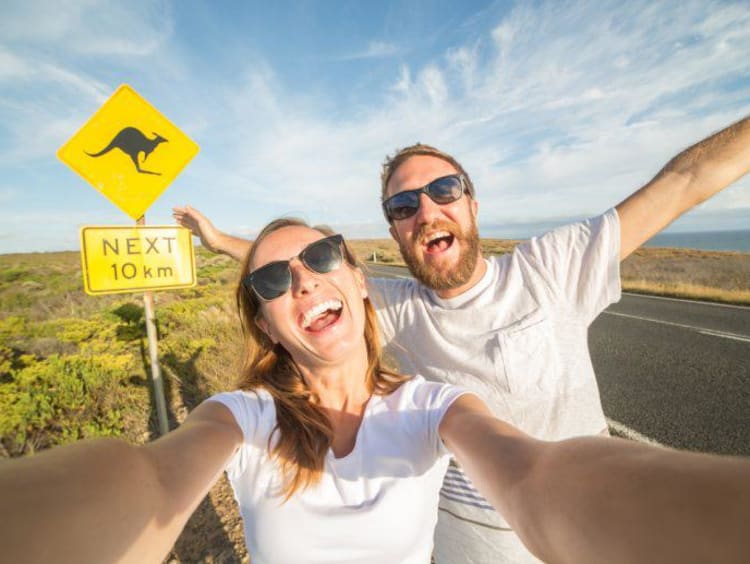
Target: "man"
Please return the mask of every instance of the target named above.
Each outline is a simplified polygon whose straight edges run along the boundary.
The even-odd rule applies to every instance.
[[[484,259],[479,248],[477,222],[478,204],[470,177],[454,158],[432,147],[418,144],[400,151],[384,163],[381,180],[383,208],[390,225],[390,231],[416,280],[369,279],[369,290],[377,309],[388,352],[398,361],[401,371],[467,387],[480,394],[496,415],[538,438],[552,440],[608,432],[587,347],[587,328],[601,311],[620,297],[619,262],[676,218],[744,175],[750,168],[750,118],[745,118],[674,157],[650,182],[604,215],[563,227],[519,245],[512,254]],[[524,562],[535,560],[501,516],[473,488],[456,464],[450,466],[441,493],[439,521],[435,537],[435,557],[437,564]],[[174,209],[176,220],[193,231],[208,249],[241,259],[251,243],[221,233],[198,211],[187,207]]]

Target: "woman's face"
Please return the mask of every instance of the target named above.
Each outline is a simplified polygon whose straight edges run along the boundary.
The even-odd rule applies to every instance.
[[[281,343],[298,365],[312,367],[323,364],[330,365],[347,360],[353,355],[366,354],[364,337],[365,313],[363,299],[367,296],[363,273],[358,269],[353,267],[344,259],[340,267],[331,272],[323,274],[314,272],[304,265],[297,255],[310,244],[327,237],[316,230],[301,226],[289,226],[270,233],[257,246],[250,268],[253,271],[271,262],[291,259],[289,266],[292,276],[291,286],[286,293],[270,301],[260,300],[260,315],[257,322],[274,343]]]

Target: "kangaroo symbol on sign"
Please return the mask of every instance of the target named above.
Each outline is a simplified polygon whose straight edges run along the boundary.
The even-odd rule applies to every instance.
[[[107,153],[116,148],[119,149],[130,157],[137,171],[142,174],[161,175],[161,173],[141,169],[139,162],[139,154],[144,153],[143,163],[158,145],[169,140],[154,132],[154,138],[150,139],[138,129],[134,127],[126,127],[117,133],[110,143],[103,149],[96,153],[83,152],[92,157],[99,157]]]

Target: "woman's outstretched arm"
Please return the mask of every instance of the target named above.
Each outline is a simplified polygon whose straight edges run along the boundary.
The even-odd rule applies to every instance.
[[[441,436],[474,484],[505,517],[533,553],[547,562],[724,562],[747,562],[750,555],[750,460],[736,457],[724,457],[652,447],[624,440],[599,437],[584,437],[555,442],[535,440],[492,416],[484,404],[476,396],[466,395],[458,399],[447,412],[440,426]]]
[[[0,464],[0,544],[3,560],[10,562],[160,562],[170,550],[189,517],[217,479],[243,437],[230,412],[222,404],[207,402],[198,407],[177,430],[148,445],[135,446],[113,439],[85,441],[21,459],[5,461]]]

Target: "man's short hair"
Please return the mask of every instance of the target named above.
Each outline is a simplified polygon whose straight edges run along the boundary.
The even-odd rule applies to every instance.
[[[420,143],[397,150],[391,157],[387,156],[382,166],[381,177],[381,202],[386,199],[387,189],[388,183],[398,167],[411,157],[420,155],[436,157],[447,162],[453,166],[458,172],[464,176],[469,195],[473,198],[475,197],[475,192],[473,184],[468,174],[459,162],[452,156],[438,149],[428,145]]]

